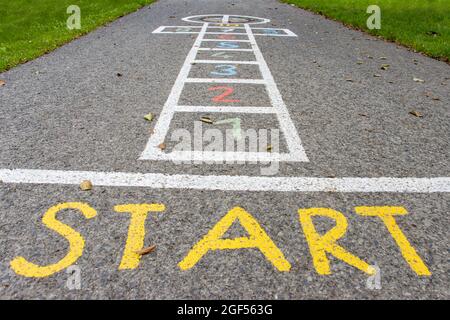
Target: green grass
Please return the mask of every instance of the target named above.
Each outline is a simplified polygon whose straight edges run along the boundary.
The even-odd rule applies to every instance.
[[[0,71],[4,71],[20,63],[28,61],[56,48],[61,45],[104,24],[154,1],[155,0],[0,0]],[[81,10],[81,30],[67,30],[66,21],[69,16],[66,12],[68,6],[73,4],[79,6]]]
[[[443,60],[449,61],[450,57],[450,0],[283,0],[284,2],[291,3],[303,8],[322,14],[326,16],[343,22],[346,24],[365,30],[374,35],[377,35],[389,40],[408,46],[435,58],[439,58]],[[381,30],[368,30],[366,24],[367,18],[371,15],[366,13],[368,5],[378,5],[381,9]]]

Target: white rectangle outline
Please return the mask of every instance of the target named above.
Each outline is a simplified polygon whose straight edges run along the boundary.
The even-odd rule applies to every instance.
[[[201,29],[201,26],[160,26],[151,33],[175,34],[197,34],[200,32],[194,31],[179,32],[171,31],[162,31],[166,28],[197,28]],[[258,33],[254,33],[255,36],[265,36],[298,37],[295,33],[288,29],[278,28],[252,28],[252,30],[262,30],[267,29],[276,30],[280,30],[285,32],[285,34],[272,34]],[[206,34],[219,34],[240,35],[246,35],[246,33],[216,32],[206,32]],[[207,28],[228,28],[226,27],[222,27],[210,26]],[[235,29],[245,29],[245,27],[229,27]]]
[[[176,112],[196,112],[215,113],[219,112],[224,113],[244,113],[267,114],[271,114],[276,113],[276,110],[272,107],[247,106],[204,106],[187,105],[183,106],[176,106]]]
[[[419,178],[407,177],[402,178],[386,177],[373,178],[357,177],[324,178],[316,177],[274,177],[210,175],[206,176],[198,175],[173,175],[157,173],[104,172],[84,171],[45,170],[25,169],[0,169],[0,181],[9,184],[38,184],[79,185],[82,180],[90,180],[94,186],[113,187],[141,187],[155,189],[174,189],[235,191],[246,192],[317,192],[340,193],[450,193],[450,177]]]
[[[293,123],[268,67],[257,44],[251,28],[248,24],[243,25],[249,39],[238,42],[249,42],[251,46],[263,78],[264,79],[240,79],[188,78],[190,69],[202,42],[207,41],[213,41],[216,39],[203,39],[210,24],[204,23],[186,59],[169,96],[165,104],[154,129],[154,133],[149,139],[144,150],[139,159],[142,160],[183,160],[185,155],[187,161],[199,157],[205,161],[229,159],[234,159],[237,155],[242,156],[242,161],[252,161],[248,159],[255,159],[259,161],[280,161],[307,162],[309,161],[301,143],[300,138]],[[168,132],[170,123],[176,110],[178,101],[185,83],[187,82],[196,83],[233,83],[264,84],[268,93],[272,106],[276,111],[280,129],[284,134],[289,152],[286,154],[267,153],[261,152],[259,158],[248,152],[220,152],[208,153],[200,151],[176,152],[165,153],[158,147],[164,140]],[[227,155],[231,153],[235,154],[232,157]]]
[[[257,65],[260,63],[257,61],[239,61],[221,60],[195,60],[191,63],[194,64],[244,64]]]
[[[250,41],[251,40],[238,39],[240,40],[226,39],[206,39],[206,38],[201,41],[203,42],[240,42],[249,43]]]
[[[198,48],[198,51],[236,51],[249,52],[253,52],[253,49],[239,48]]]
[[[221,78],[188,78],[184,81],[187,83],[232,83],[253,84],[267,84],[266,80],[262,79],[245,79],[237,78],[233,79]]]

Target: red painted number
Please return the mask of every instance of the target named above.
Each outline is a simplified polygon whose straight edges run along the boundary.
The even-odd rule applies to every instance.
[[[219,34],[218,39],[229,40],[234,40],[236,37],[233,35],[223,34],[225,35],[220,35]]]
[[[224,90],[224,92],[223,93],[212,98],[212,101],[215,102],[223,102],[227,103],[240,102],[240,100],[238,99],[226,99],[224,98],[232,94],[234,90],[233,88],[225,86],[214,86],[216,87],[212,87],[208,88],[209,91],[220,90]]]

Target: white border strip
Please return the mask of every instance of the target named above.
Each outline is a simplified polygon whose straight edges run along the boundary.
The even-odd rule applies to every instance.
[[[266,80],[262,79],[243,79],[235,78],[237,79],[217,78],[188,78],[184,81],[187,83],[234,83],[255,84],[266,84]]]
[[[240,40],[228,39],[204,39],[201,41],[206,42],[240,42],[249,43],[250,41],[251,40],[238,39]]]
[[[236,51],[249,52],[253,52],[253,49],[237,48],[223,48],[225,49],[219,48],[198,48],[198,51]]]
[[[191,63],[196,64],[237,64],[246,64],[257,65],[260,63],[257,61],[240,61],[222,60],[195,60]]]
[[[154,173],[95,172],[91,171],[34,170],[30,169],[0,169],[0,180],[4,183],[47,184],[77,185],[84,180],[90,180],[94,186],[127,187],[143,187],[155,189],[183,189],[206,190],[243,191],[303,192],[382,193],[450,193],[450,177],[420,178],[390,178],[386,177],[376,178],[357,178],[353,177],[337,178],[295,177],[262,177],[240,176],[222,176],[212,175],[208,176],[192,175],[173,175]]]
[[[151,33],[175,34],[198,34],[200,31],[179,31],[181,32],[173,31],[164,31],[164,29],[169,28],[196,28],[201,29],[201,26],[190,26],[187,25],[183,26],[160,26]],[[284,33],[286,34],[254,33],[255,36],[285,36],[298,37],[295,33],[288,29],[276,28],[250,28],[253,30],[262,30],[267,29],[286,32]],[[246,35],[245,31],[241,33],[239,32],[206,32],[206,34],[215,34],[242,35]],[[242,27],[227,27],[209,26],[209,29],[213,28],[224,29],[230,28],[235,29],[239,29],[241,30],[246,28]]]
[[[239,113],[262,114],[271,114],[276,113],[275,108],[271,107],[247,106],[204,106],[187,105],[183,106],[177,106],[175,110],[178,112],[203,112],[207,113],[212,112],[235,113]]]

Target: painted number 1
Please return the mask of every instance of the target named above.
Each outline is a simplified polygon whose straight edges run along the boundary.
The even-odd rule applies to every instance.
[[[214,86],[216,87],[211,87],[207,89],[210,91],[220,90],[224,90],[224,92],[223,93],[212,98],[212,101],[215,102],[223,102],[227,103],[240,102],[240,100],[238,99],[226,99],[224,98],[232,94],[234,90],[233,88],[225,86]]]

